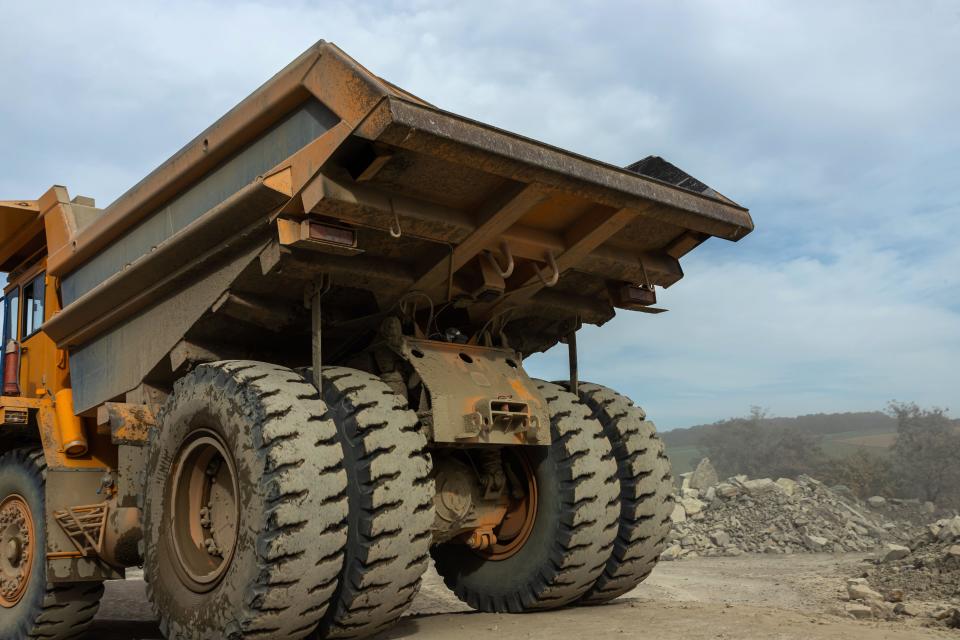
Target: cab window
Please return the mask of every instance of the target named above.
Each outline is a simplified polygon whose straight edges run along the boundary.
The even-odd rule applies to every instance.
[[[22,337],[25,339],[37,332],[43,323],[44,317],[44,304],[45,282],[44,274],[40,274],[29,283],[22,288],[23,308]]]
[[[17,323],[19,308],[19,289],[12,289],[4,299],[3,312],[2,340],[4,349],[9,340],[17,340]]]

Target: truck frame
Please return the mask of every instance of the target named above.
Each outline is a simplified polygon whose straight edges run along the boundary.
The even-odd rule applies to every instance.
[[[0,202],[0,270],[8,274],[3,305],[3,392],[0,398],[0,636],[76,638],[90,626],[105,580],[123,578],[127,568],[143,565],[151,600],[166,638],[361,638],[386,630],[407,608],[431,559],[456,595],[479,611],[518,612],[606,602],[632,589],[650,574],[666,541],[672,505],[669,460],[644,410],[614,390],[579,380],[576,335],[584,324],[603,325],[620,309],[657,315],[656,292],[681,280],[680,259],[712,236],[736,242],[754,228],[749,211],[657,156],[621,169],[446,112],[371,73],[332,44],[320,41],[104,210],[56,185],[36,200]],[[570,349],[570,375],[558,383],[533,380],[523,369],[524,358],[562,342]]]

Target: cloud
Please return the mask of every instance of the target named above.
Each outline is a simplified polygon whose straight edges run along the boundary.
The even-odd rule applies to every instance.
[[[623,314],[605,327],[585,331],[580,343],[582,377],[618,388],[645,406],[649,414],[665,426],[682,426],[717,417],[745,414],[751,404],[770,408],[776,415],[882,408],[889,399],[909,397],[923,404],[945,405],[957,399],[957,354],[960,349],[960,324],[957,311],[929,303],[925,296],[912,296],[910,284],[900,280],[906,266],[897,253],[854,248],[827,261],[801,257],[773,264],[697,258],[687,263],[687,279],[660,297],[671,313],[651,317]],[[566,355],[561,349],[533,358],[528,366],[533,374],[553,378],[566,376]],[[959,256],[946,267],[960,271]],[[936,283],[915,282],[919,289]]]
[[[584,374],[636,395],[665,426],[679,426],[745,412],[752,403],[768,406],[777,414],[877,408],[891,397],[957,407],[960,395],[955,363],[960,361],[960,263],[954,241],[960,231],[960,86],[952,81],[960,54],[960,11],[954,2],[673,2],[512,2],[454,3],[417,0],[401,2],[193,2],[7,3],[3,10],[8,30],[0,43],[0,81],[9,94],[0,104],[0,198],[35,197],[57,182],[106,205],[321,36],[337,43],[371,69],[444,108],[620,165],[659,153],[752,210],[758,230],[737,245],[711,240],[683,262],[687,278],[660,296],[672,312],[656,317],[626,313],[582,338]],[[555,352],[529,360],[534,373],[562,376],[564,354]]]

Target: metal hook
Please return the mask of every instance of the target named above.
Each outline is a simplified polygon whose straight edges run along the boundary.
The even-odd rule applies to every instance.
[[[552,251],[547,253],[548,264],[552,270],[553,273],[549,279],[545,279],[539,267],[536,263],[533,263],[538,277],[545,287],[552,287],[556,285],[560,277],[559,269]]]
[[[402,235],[402,230],[398,215],[394,207],[393,203],[392,198],[388,200],[390,209],[394,216],[394,220],[389,230],[390,236],[398,240]]]
[[[490,251],[486,251],[484,254],[491,265],[500,276],[505,279],[510,277],[514,271],[515,263],[514,259],[508,244],[504,241],[500,246],[501,251],[507,258],[508,262],[506,268],[501,268],[495,256]]]
[[[646,271],[642,256],[638,256],[638,261],[641,271],[643,278],[643,285],[648,288],[652,288],[652,285]]]

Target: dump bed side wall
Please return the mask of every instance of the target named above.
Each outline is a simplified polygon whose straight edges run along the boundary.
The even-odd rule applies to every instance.
[[[250,145],[214,170],[163,208],[157,211],[75,271],[63,278],[62,287],[64,305],[68,305],[137,259],[145,255],[158,245],[257,178],[261,174],[284,160],[338,123],[337,117],[317,101],[312,100],[304,104]]]
[[[150,308],[71,352],[70,362],[73,384],[75,412],[86,411],[105,401],[130,391],[136,387],[210,307],[247,265],[251,263],[262,248],[262,243],[257,243],[209,272],[205,278],[198,280]]]

